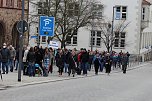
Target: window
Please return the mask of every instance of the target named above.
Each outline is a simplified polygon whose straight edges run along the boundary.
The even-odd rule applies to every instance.
[[[114,46],[115,47],[119,47],[119,39],[115,39]]]
[[[101,45],[101,31],[91,31],[91,35],[90,44],[91,46],[91,44],[96,47],[100,47]]]
[[[47,8],[48,4],[45,2],[38,2],[38,14],[43,15],[47,15],[48,13],[48,9]]]
[[[74,16],[78,16],[79,14],[79,4],[75,3],[69,3],[68,8],[68,16],[71,16],[69,17]]]
[[[127,16],[127,7],[125,6],[118,6],[114,8],[116,8],[115,12],[116,10],[115,19],[118,20],[126,20]]]
[[[71,46],[76,45],[77,45],[77,32],[73,33],[72,39],[71,37],[72,31],[69,31],[68,35],[67,36],[67,43],[66,41],[67,45],[73,45]]]
[[[41,8],[42,6],[42,2],[38,2],[38,8]]]
[[[10,0],[10,6],[13,7],[14,0]]]
[[[21,8],[21,0],[18,0],[17,3],[17,7],[20,8]]]
[[[3,0],[0,0],[0,7],[3,7]]]
[[[10,6],[9,5],[10,0],[6,0],[6,6]]]
[[[103,13],[103,5],[99,4],[95,4],[94,6],[93,4],[92,13],[94,18],[101,18]]]
[[[46,43],[46,36],[42,36],[42,41],[40,42],[45,43]]]
[[[43,9],[43,14],[47,15],[48,14],[48,10],[47,9]]]
[[[117,48],[124,48],[125,46],[125,40],[126,32],[115,32],[115,38],[114,47]]]
[[[143,7],[142,10],[142,20],[145,20],[145,7]]]
[[[39,33],[39,29],[40,28],[36,27],[36,34],[38,37],[36,39],[36,43],[39,44],[40,44],[40,40],[41,36],[40,38],[38,31]]]
[[[42,11],[43,10],[38,8],[38,14],[43,14]]]

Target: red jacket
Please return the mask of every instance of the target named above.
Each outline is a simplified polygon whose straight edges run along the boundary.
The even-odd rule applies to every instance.
[[[78,62],[81,62],[81,57],[82,53],[81,51],[78,55]]]

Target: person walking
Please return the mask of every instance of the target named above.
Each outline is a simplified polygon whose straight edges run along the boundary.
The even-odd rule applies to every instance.
[[[84,49],[82,54],[81,57],[81,64],[83,72],[84,73],[82,74],[87,76],[87,68],[88,70],[87,65],[89,59],[89,55],[87,51],[85,50],[87,49]]]
[[[50,53],[48,48],[46,48],[45,51],[43,61],[43,76],[47,77],[48,75],[50,63],[50,58],[51,60],[50,55]]]
[[[58,54],[56,57],[56,64],[59,69],[58,72],[59,72],[59,76],[61,76],[63,71],[64,65],[64,55],[62,50],[58,50],[59,53]]]
[[[35,76],[35,54],[34,49],[35,48],[31,47],[27,55],[28,69],[29,67],[28,72],[29,76],[32,77],[30,76]]]
[[[23,57],[23,75],[28,75],[28,65],[26,59],[27,61],[27,55],[29,51],[28,47],[25,47]]]
[[[69,74],[69,59],[71,54],[68,49],[64,49],[64,72],[67,73],[68,72]]]
[[[52,73],[53,71],[53,67],[54,55],[54,50],[52,48],[48,49],[50,50],[50,61],[49,72]]]
[[[9,46],[10,56],[9,61],[10,71],[13,72],[14,66],[14,62],[16,54],[16,52],[14,48],[13,49],[12,45]]]
[[[118,56],[117,52],[116,54],[115,52],[114,55],[112,57],[113,63],[112,61],[113,69],[113,70],[117,68]]]
[[[125,75],[127,67],[128,61],[128,57],[126,53],[123,53],[122,56],[122,70]]]
[[[112,60],[109,53],[107,53],[105,59],[105,63],[106,73],[109,75],[111,71],[111,68]]]
[[[101,59],[99,53],[98,53],[94,56],[93,61],[95,70],[95,74],[98,75],[99,66],[101,65]]]
[[[75,60],[74,59],[75,52],[73,50],[72,53],[69,54],[69,68],[68,71],[69,69],[68,74],[69,77],[72,72],[73,78],[75,76],[76,64]]]
[[[42,61],[44,57],[44,54],[43,56],[44,53],[42,54],[39,48],[40,47],[35,47],[35,51],[34,49],[35,53],[35,60],[36,58],[35,64],[38,64],[43,71],[45,70],[43,70]]]
[[[1,59],[2,63],[2,69],[3,73],[1,74],[6,74],[4,73],[8,74],[8,65],[10,64],[8,64],[10,56],[10,52],[6,45],[6,43],[4,43],[3,46],[2,51],[1,49],[2,61]]]
[[[88,60],[89,66],[89,71],[91,71],[92,67],[92,66],[94,55],[92,51],[90,51],[89,54],[89,62]]]

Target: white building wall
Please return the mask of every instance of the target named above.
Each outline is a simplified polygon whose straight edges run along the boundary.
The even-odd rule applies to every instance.
[[[142,44],[142,48],[145,49],[145,48],[148,49],[152,46],[152,5],[150,6],[150,10],[149,23],[149,27],[143,30],[143,34],[142,32],[143,37]],[[152,0],[150,1],[152,4]]]
[[[112,20],[112,15],[114,5],[115,6],[127,6],[127,20],[125,21],[126,25],[128,22],[129,24],[125,30],[123,30],[127,32],[126,35],[126,47],[123,49],[114,49],[114,51],[120,52],[122,50],[126,52],[127,51],[128,51],[133,54],[138,54],[139,52],[139,41],[140,37],[141,21],[141,6],[142,0],[132,0],[130,3],[130,0],[114,0],[114,2],[111,1],[113,0],[100,0],[100,1],[104,6],[104,15],[103,13],[104,19],[105,19],[109,22],[113,21]],[[81,28],[79,31],[78,36],[78,45],[75,47],[78,49],[83,48],[90,49],[91,47],[89,46],[90,38],[90,32],[89,30],[85,28]],[[93,50],[97,50],[95,49],[102,50],[107,50],[102,42],[102,47],[94,47]],[[120,21],[116,20],[114,20],[114,26],[118,24],[116,23],[120,23]],[[67,47],[70,48],[74,48],[72,47]]]
[[[142,1],[140,0],[132,0],[130,3],[130,0],[115,0],[115,2],[111,2],[111,0],[102,0],[102,2],[105,6],[105,10],[104,12],[105,18],[106,18],[111,21],[112,19],[112,11],[114,6],[127,6],[127,10],[128,10],[127,14],[127,18],[125,22],[129,24],[125,30],[123,30],[127,32],[126,35],[126,44],[127,44],[124,50],[123,48],[123,52],[124,51],[129,51],[130,53],[137,54],[139,50],[139,38],[140,30],[141,14],[141,5]],[[115,20],[114,21],[114,26],[118,23],[121,21]],[[122,49],[115,49],[113,50],[118,51],[122,50]]]

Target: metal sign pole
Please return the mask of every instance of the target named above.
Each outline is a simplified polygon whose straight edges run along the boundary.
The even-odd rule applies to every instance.
[[[1,70],[0,69],[1,80],[3,81]]]
[[[21,26],[22,30],[20,34],[20,39],[19,37],[20,41],[19,39],[20,43],[19,48],[19,63],[18,76],[18,82],[21,82],[21,75],[22,61],[23,60],[22,57],[23,45],[23,41],[24,27],[24,20],[23,22],[24,18],[24,0],[22,0],[22,13],[21,18],[22,22]]]

